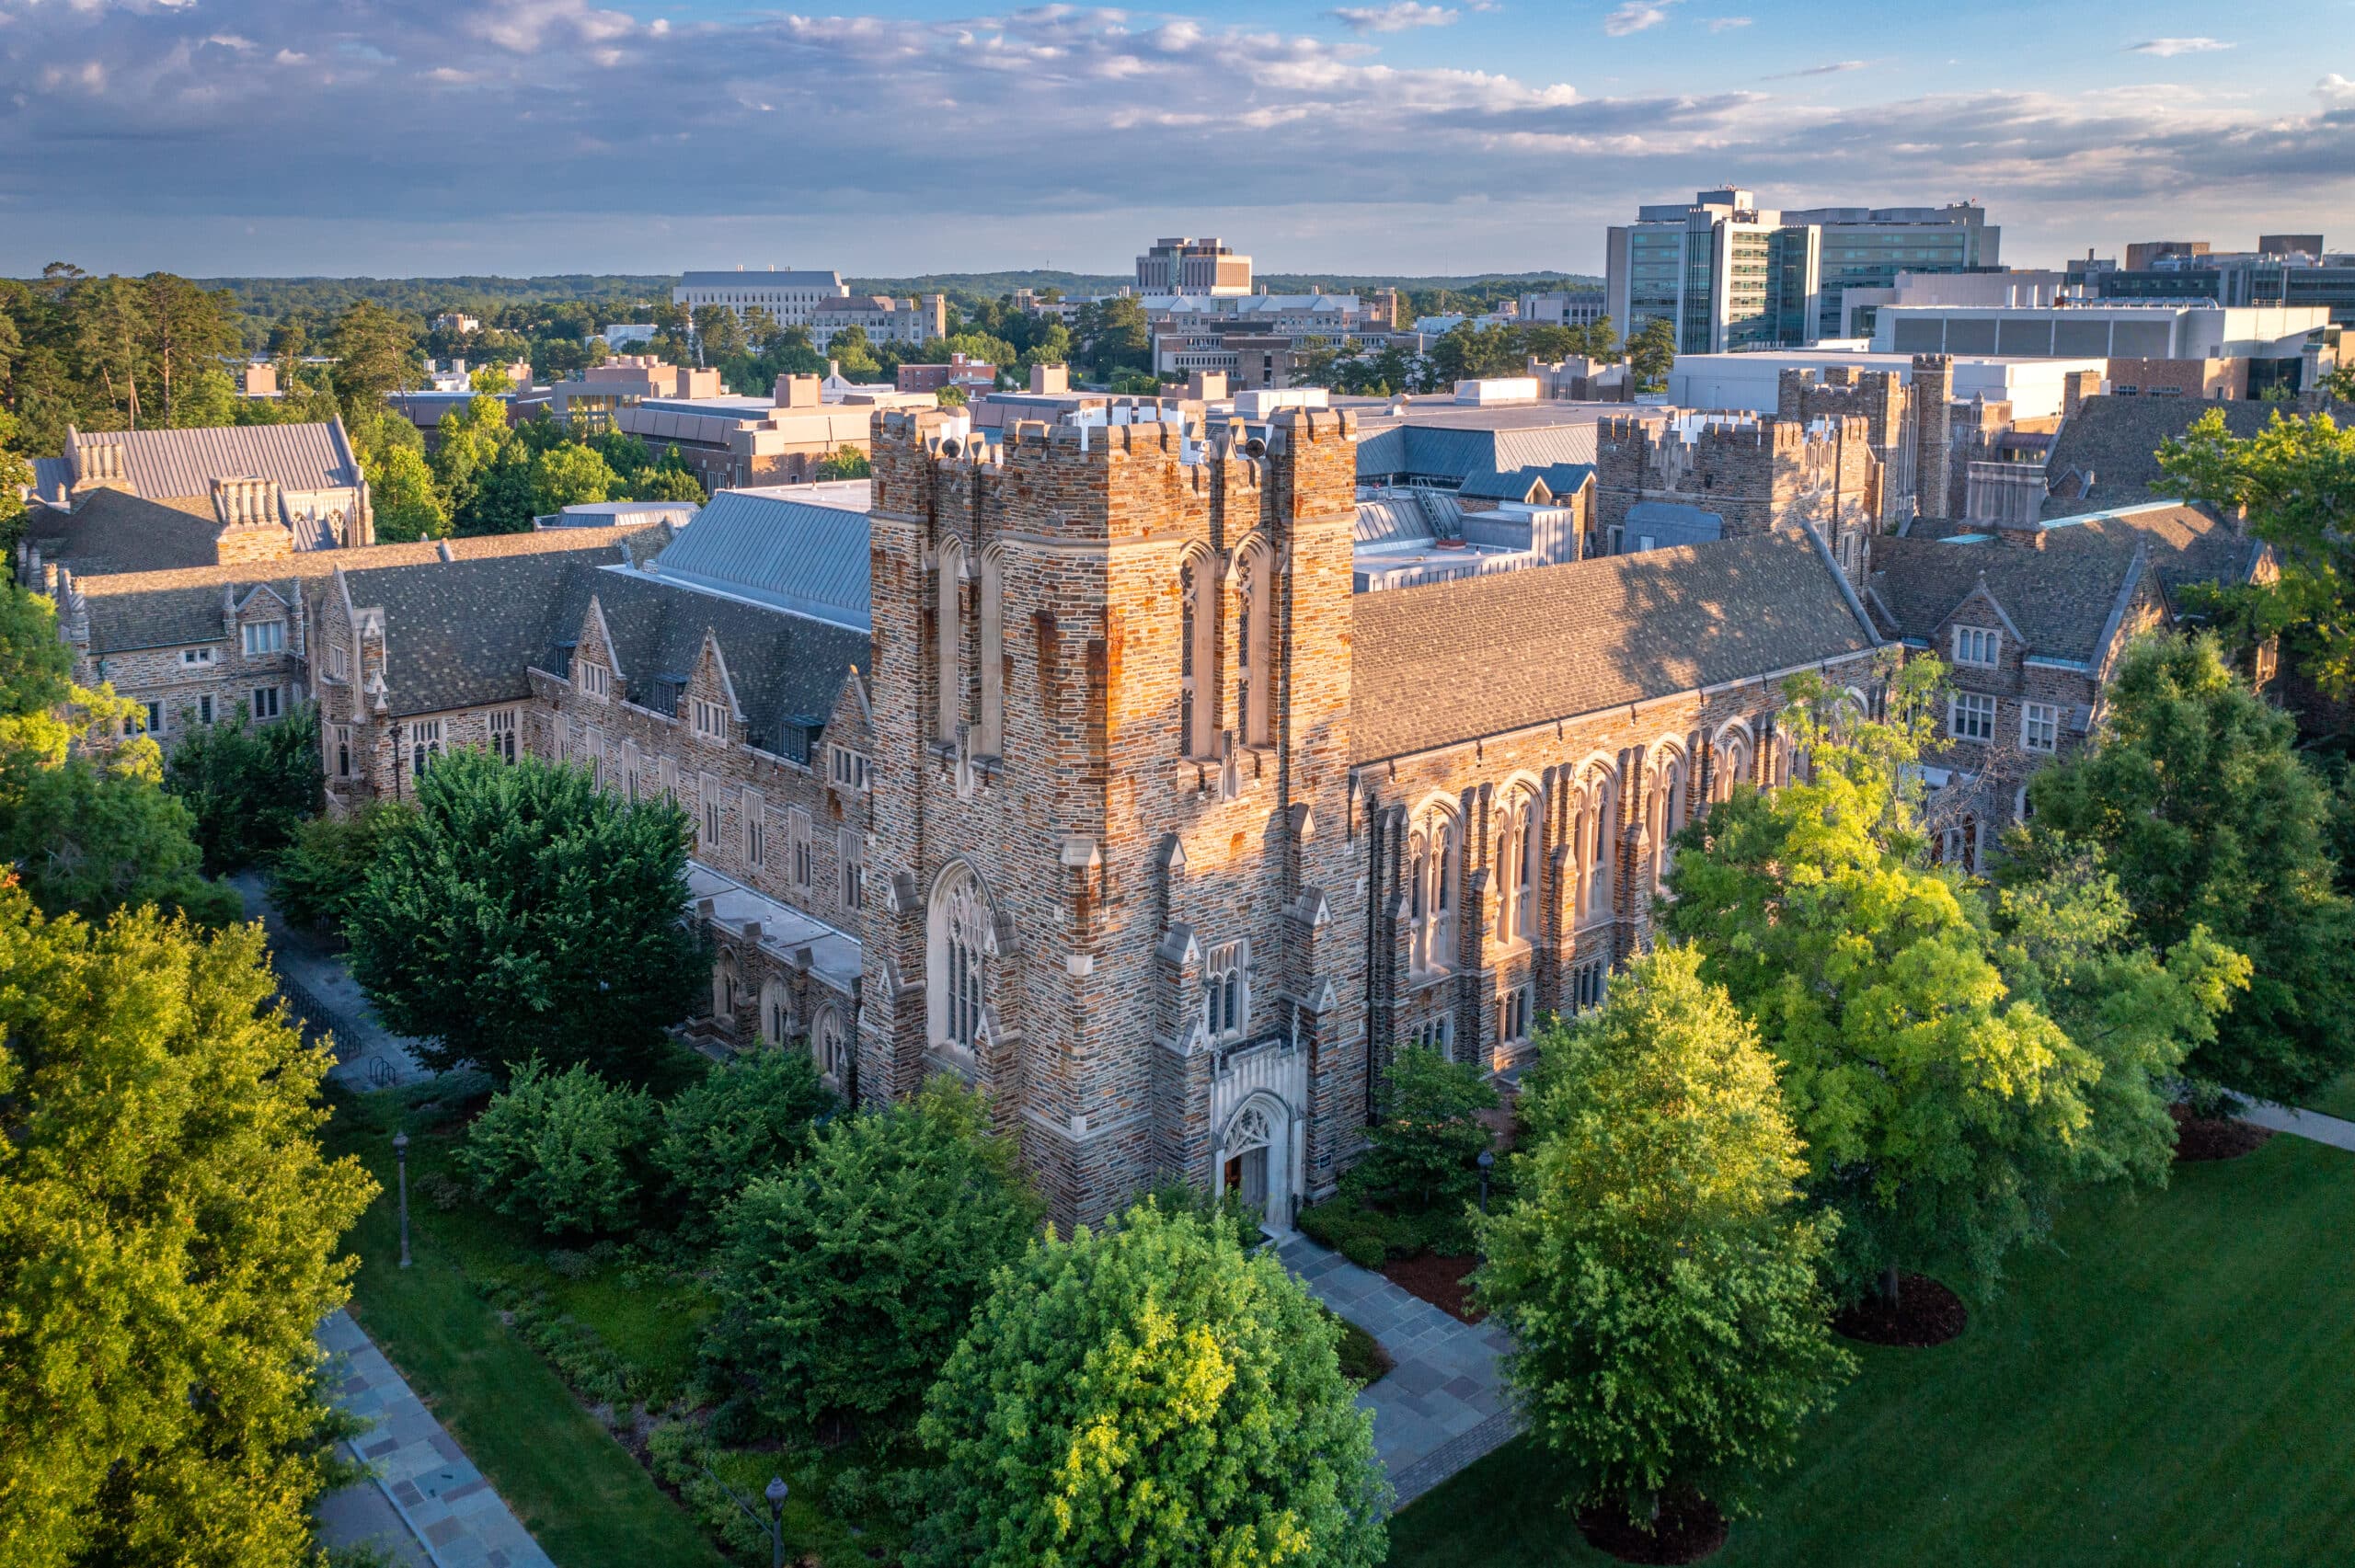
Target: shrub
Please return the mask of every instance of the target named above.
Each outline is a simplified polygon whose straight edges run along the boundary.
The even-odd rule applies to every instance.
[[[610,1084],[579,1064],[562,1074],[550,1074],[534,1059],[518,1069],[509,1091],[495,1096],[471,1127],[462,1159],[482,1197],[499,1212],[531,1222],[551,1237],[617,1229],[633,1218],[656,1125],[653,1103],[644,1093]]]
[[[1499,1099],[1476,1066],[1451,1061],[1436,1049],[1409,1046],[1395,1055],[1383,1090],[1381,1120],[1370,1130],[1371,1150],[1352,1174],[1361,1192],[1395,1205],[1417,1209],[1458,1208],[1476,1196],[1478,1183],[1477,1155],[1491,1147],[1494,1138],[1478,1113],[1497,1107]]]
[[[1045,1562],[1067,1564],[1302,1562],[1327,1568],[1371,1568],[1385,1556],[1388,1489],[1373,1451],[1371,1423],[1337,1361],[1338,1329],[1276,1258],[1239,1248],[1230,1230],[1144,1204],[1110,1229],[1034,1242],[1021,1261],[1004,1268],[930,1392],[917,1435],[936,1459],[912,1560],[941,1568],[1010,1568]]]
[[[1015,1258],[1040,1219],[1040,1207],[1017,1171],[1013,1145],[991,1133],[982,1100],[943,1077],[905,1104],[834,1119],[818,1132],[809,1157],[787,1173],[753,1181],[728,1212],[715,1287],[722,1306],[706,1345],[711,1355],[755,1380],[764,1410],[779,1420],[812,1423],[851,1414],[897,1416],[911,1413],[956,1342],[995,1267]]]
[[[685,1235],[705,1237],[716,1229],[721,1211],[753,1180],[779,1173],[808,1151],[815,1119],[836,1106],[806,1051],[760,1050],[711,1071],[668,1104],[653,1160],[666,1178],[673,1217]]]
[[[287,844],[302,819],[317,815],[325,801],[316,709],[304,703],[275,722],[253,724],[242,704],[218,723],[193,727],[166,757],[165,786],[190,807],[206,872],[216,875],[243,867]]]
[[[291,841],[273,859],[270,876],[271,897],[284,918],[294,926],[341,933],[354,901],[364,895],[365,885],[388,836],[414,813],[403,803],[380,800],[346,818],[315,817],[297,826]]]

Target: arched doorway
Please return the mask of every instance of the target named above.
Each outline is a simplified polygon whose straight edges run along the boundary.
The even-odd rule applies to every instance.
[[[1259,1215],[1266,1228],[1278,1231],[1290,1230],[1294,1205],[1291,1117],[1285,1107],[1269,1094],[1254,1095],[1227,1122],[1215,1154],[1214,1193],[1221,1196],[1232,1192]]]

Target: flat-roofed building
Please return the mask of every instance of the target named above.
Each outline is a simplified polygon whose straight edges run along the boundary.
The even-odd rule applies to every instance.
[[[696,311],[722,305],[741,316],[756,307],[782,326],[810,326],[817,309],[849,297],[850,291],[837,271],[752,269],[686,271],[672,293],[672,302]]]

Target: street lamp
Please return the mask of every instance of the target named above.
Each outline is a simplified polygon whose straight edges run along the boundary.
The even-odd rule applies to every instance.
[[[1483,1150],[1477,1157],[1476,1162],[1479,1168],[1480,1191],[1479,1205],[1480,1212],[1485,1218],[1488,1203],[1490,1172],[1495,1162],[1495,1156],[1492,1150]]]
[[[408,1230],[408,1217],[407,1200],[406,1168],[407,1153],[409,1140],[405,1131],[397,1132],[393,1140],[398,1169],[398,1205],[400,1248],[399,1267],[406,1269],[411,1266]]]
[[[780,1476],[775,1476],[764,1490],[764,1495],[770,1505],[771,1523],[770,1531],[772,1542],[772,1568],[782,1568],[783,1561],[782,1508],[788,1494],[788,1487]]]

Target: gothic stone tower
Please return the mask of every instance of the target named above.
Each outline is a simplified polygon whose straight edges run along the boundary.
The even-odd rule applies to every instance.
[[[1060,1223],[1097,1219],[1159,1178],[1239,1188],[1282,1224],[1305,1195],[1328,1187],[1357,1137],[1363,1100],[1361,911],[1348,857],[1349,649],[1355,431],[1346,416],[1308,410],[1281,413],[1260,441],[1203,441],[1192,405],[1115,406],[1110,425],[1024,423],[994,452],[968,451],[964,425],[941,412],[878,414],[875,429],[872,580],[877,767],[871,864],[884,887],[867,916],[859,1047],[862,1095],[904,1094],[944,1070],[976,1082],[1021,1146]]]

